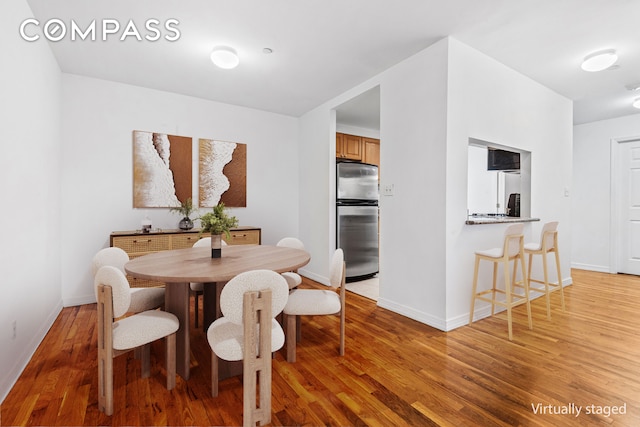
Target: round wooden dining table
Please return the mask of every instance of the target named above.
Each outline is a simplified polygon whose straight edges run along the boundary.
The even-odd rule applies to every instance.
[[[204,283],[203,308],[203,323],[204,331],[219,315],[219,294],[225,283],[237,275],[250,270],[268,269],[279,273],[296,270],[310,262],[310,254],[303,250],[284,247],[261,245],[231,245],[222,247],[222,256],[218,258],[211,258],[211,248],[200,247],[157,252],[136,258],[125,264],[125,271],[132,277],[157,281],[165,283],[165,310],[174,314],[178,317],[180,324],[177,334],[176,353],[177,371],[185,380],[189,379],[190,373],[190,309],[190,282]]]

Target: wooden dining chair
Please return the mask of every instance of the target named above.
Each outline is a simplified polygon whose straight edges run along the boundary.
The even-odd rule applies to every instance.
[[[150,287],[144,288],[128,288],[131,295],[131,300],[129,312],[136,313],[158,308],[163,307],[165,298],[165,289],[162,287]],[[125,274],[124,265],[130,260],[128,255],[123,249],[116,247],[109,247],[102,249],[95,254],[92,260],[92,273],[94,278],[100,268],[104,266],[112,266],[117,268]]]
[[[113,415],[113,359],[118,356],[134,349],[141,348],[141,354],[142,378],[150,377],[150,343],[162,338],[166,338],[166,355],[167,389],[171,390],[176,384],[176,332],[179,327],[179,321],[175,315],[159,310],[150,310],[123,317],[129,311],[131,298],[128,281],[122,272],[118,268],[111,266],[102,266],[95,275],[94,283],[98,308],[98,399],[99,409],[107,415]]]
[[[311,289],[295,289],[290,292],[288,301],[283,311],[286,327],[287,361],[296,362],[296,343],[301,339],[299,316],[308,315],[329,315],[340,314],[340,341],[339,354],[343,357],[345,349],[345,269],[344,254],[342,249],[337,249],[333,254],[330,266],[330,284],[335,290]]]
[[[284,345],[284,333],[281,326],[275,319],[285,306],[289,292],[286,280],[279,274],[269,270],[254,270],[237,275],[223,287],[220,297],[220,307],[223,315],[212,323],[207,332],[207,338],[212,350],[212,396],[218,396],[218,360],[235,361],[243,360],[243,426],[255,426],[256,422],[263,425],[271,422],[271,386],[272,352],[276,351]]]

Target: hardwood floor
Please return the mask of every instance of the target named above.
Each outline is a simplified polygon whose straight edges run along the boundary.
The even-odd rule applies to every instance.
[[[329,316],[305,317],[302,321],[303,340],[298,345],[297,363],[288,364],[280,351],[273,360],[272,401],[272,425],[391,426],[572,426],[577,425],[640,426],[640,277],[605,274],[573,270],[573,285],[566,288],[566,312],[560,312],[559,294],[552,295],[552,320],[547,320],[544,298],[532,302],[534,330],[528,330],[524,305],[514,310],[514,342],[508,342],[505,313],[445,333],[377,307],[374,301],[348,293],[346,356],[338,357],[338,318]],[[132,425],[213,426],[242,425],[242,385],[240,377],[221,381],[219,397],[210,397],[210,351],[202,330],[193,331],[192,378],[186,382],[178,378],[176,388],[169,392],[165,387],[163,344],[152,347],[152,377],[141,380],[139,363],[131,354],[114,359],[114,415],[109,418],[97,410],[97,385],[96,304],[65,308],[0,408],[0,425],[63,426]]]

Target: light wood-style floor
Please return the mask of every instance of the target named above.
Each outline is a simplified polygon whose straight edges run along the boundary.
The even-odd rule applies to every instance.
[[[573,270],[573,285],[566,288],[566,312],[559,311],[559,295],[554,293],[552,321],[546,319],[544,298],[533,301],[534,330],[527,329],[524,305],[514,311],[514,342],[507,341],[506,315],[500,314],[445,333],[377,307],[374,301],[348,293],[346,356],[338,357],[338,317],[303,318],[303,336],[295,365],[287,363],[280,352],[273,359],[273,381],[272,424],[288,426],[434,426],[640,426],[640,277]],[[61,426],[99,425],[128,426],[165,425],[177,426],[242,425],[242,384],[239,377],[222,381],[217,399],[210,396],[210,351],[202,331],[193,332],[192,378],[186,382],[178,378],[175,390],[166,391],[162,344],[152,347],[152,376],[141,380],[138,361],[130,355],[115,359],[115,413],[109,418],[97,410],[96,304],[65,308],[0,409],[0,425]]]

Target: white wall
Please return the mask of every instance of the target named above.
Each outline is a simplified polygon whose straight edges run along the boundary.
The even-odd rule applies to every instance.
[[[384,166],[381,185],[394,184],[394,195],[380,199],[380,292],[379,305],[429,324],[444,325],[445,306],[444,243],[443,229],[431,225],[444,223],[445,188],[443,184],[444,170],[446,103],[446,86],[442,84],[446,76],[446,44],[440,42],[306,114],[300,119],[301,186],[306,194],[301,194],[300,228],[306,244],[312,250],[312,262],[304,273],[325,283],[328,272],[328,254],[335,249],[335,108],[345,102],[378,85],[381,92],[381,162]]]
[[[380,139],[380,133],[379,129],[373,129],[356,126],[338,123],[336,123],[336,132],[360,136],[369,138]]]
[[[394,194],[380,199],[381,232],[380,237],[380,306],[441,329],[448,330],[467,324],[475,250],[501,245],[505,225],[466,226],[468,139],[473,138],[532,152],[531,212],[540,222],[526,225],[527,240],[537,240],[543,222],[560,220],[560,242],[564,283],[570,283],[571,224],[570,200],[564,193],[571,187],[572,103],[546,88],[453,39],[444,39],[366,82],[306,114],[301,120],[301,175],[313,170],[313,177],[303,177],[306,196],[301,195],[301,231],[306,234],[315,252],[329,253],[335,246],[335,222],[314,217],[320,212],[332,213],[334,192],[333,161],[335,118],[331,109],[376,85],[381,85],[381,161],[384,165],[381,186],[393,185]],[[320,277],[326,274],[327,259],[314,259],[312,267]]]
[[[300,237],[311,256],[311,260],[309,264],[300,270],[301,274],[323,283],[328,283],[328,270],[331,248],[335,243],[335,231],[330,233],[330,225],[335,214],[332,210],[335,197],[335,190],[331,191],[329,170],[332,170],[329,147],[333,138],[333,146],[335,151],[335,113],[326,108],[318,108],[301,117],[299,125],[300,132],[298,137],[300,154],[299,162],[299,181]]]
[[[298,235],[298,120],[292,117],[96,79],[63,74],[62,129],[63,135],[62,210],[62,232],[65,242],[62,251],[62,293],[65,306],[95,301],[90,270],[91,257],[100,249],[109,245],[109,236],[112,231],[139,229],[143,217],[148,214],[156,228],[175,229],[181,218],[167,209],[133,209],[132,130],[140,130],[194,137],[194,174],[197,174],[197,138],[210,138],[247,144],[247,207],[230,210],[240,219],[240,224],[261,227],[263,244],[275,244],[281,237]],[[197,190],[197,180],[194,176],[194,186]]]
[[[574,218],[573,231],[574,241],[572,253],[572,267],[604,272],[615,272],[615,267],[611,265],[610,223],[611,185],[611,140],[635,137],[640,137],[640,114],[574,126],[573,160],[574,164],[573,177],[573,208]]]
[[[505,224],[466,225],[468,141],[470,137],[531,152],[531,216],[540,218],[541,222],[525,224],[526,241],[537,241],[543,223],[554,220],[559,220],[559,244],[564,282],[570,283],[570,262],[572,235],[571,199],[565,196],[565,189],[570,191],[572,175],[572,102],[483,54],[453,39],[449,39],[448,122],[446,165],[446,182],[447,200],[446,204],[447,316],[447,330],[466,324],[468,319],[475,250],[501,246]],[[485,284],[490,278],[490,269],[481,270]],[[481,315],[489,313],[480,306]]]
[[[28,43],[19,37],[18,28],[21,21],[34,16],[25,0],[18,0],[0,4],[0,38],[2,42],[3,65],[0,69],[0,113],[3,119],[0,134],[2,153],[0,157],[0,193],[2,200],[0,222],[3,226],[3,243],[0,247],[0,272],[3,294],[0,305],[0,401],[4,400],[8,392],[62,308],[61,299],[60,256],[61,241],[60,224],[60,83],[61,73],[46,42]],[[16,322],[16,339],[13,338],[13,322]]]
[[[393,196],[381,196],[380,277],[380,292],[379,305],[412,318],[442,329],[445,324],[445,292],[446,286],[445,263],[445,208],[446,194],[445,179],[447,86],[447,42],[442,40],[383,73],[380,86],[381,100],[381,161],[384,165],[381,186],[393,185]]]

